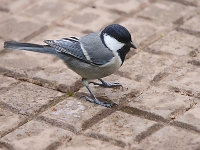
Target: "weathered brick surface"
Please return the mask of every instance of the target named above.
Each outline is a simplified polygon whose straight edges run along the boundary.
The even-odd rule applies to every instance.
[[[185,112],[183,116],[179,116],[175,121],[177,121],[183,123],[188,124],[195,127],[196,129],[200,131],[200,119],[199,115],[200,107],[200,103],[197,103],[196,101],[196,105],[192,105],[191,108],[192,109],[190,109],[186,112]]]
[[[0,128],[0,138],[4,136],[4,135],[9,133],[10,132],[24,123],[26,123],[24,122],[28,120],[24,117],[24,116],[16,114],[15,114],[0,107],[0,123],[1,121]]]
[[[97,98],[98,98],[103,101],[111,101],[118,104],[125,103],[127,103],[130,99],[134,99],[136,96],[140,95],[140,93],[148,87],[143,84],[144,83],[139,83],[139,82],[122,77],[114,75],[112,75],[105,78],[103,78],[106,82],[111,83],[119,83],[124,87],[110,88],[103,88],[99,86],[95,86],[92,84],[90,84],[90,88]],[[82,95],[86,95],[90,96],[88,90],[84,87],[78,91],[77,95],[82,96]],[[96,80],[93,81],[96,82],[101,83],[100,81]]]
[[[7,88],[11,86],[12,88],[12,85],[17,84],[19,81],[13,78],[7,77],[0,75],[0,89],[5,88]]]
[[[2,89],[0,92],[1,97],[0,98],[0,103],[3,103],[1,104],[11,108],[13,110],[18,112],[18,113],[27,115],[31,116],[38,112],[41,108],[45,106],[47,107],[48,105],[49,104],[54,101],[54,98],[52,97],[57,97],[62,95],[62,93],[45,88],[44,88],[40,86],[29,83],[23,83],[23,82],[15,86],[8,90],[6,89]]]
[[[59,147],[58,146],[58,150],[87,150],[89,149],[90,150],[104,149],[115,150],[123,150],[123,148],[116,146],[113,145],[107,142],[103,142],[92,138],[80,135],[81,136],[72,137],[72,140],[69,142],[65,142],[64,144]]]
[[[179,21],[179,19],[181,19],[185,17],[191,13],[193,14],[193,12],[195,9],[195,7],[191,6],[186,6],[175,2],[169,1],[158,1],[156,2],[138,13],[137,16],[148,19],[152,20],[157,23],[160,24],[164,25],[168,27],[173,27],[175,23]]]
[[[0,144],[2,144],[11,149],[29,149],[36,150],[51,149],[57,145],[63,140],[67,140],[72,134],[69,132],[59,128],[46,124],[42,122],[35,121],[31,121],[16,129],[16,130],[0,139]]]
[[[199,149],[200,145],[200,141],[199,136],[200,135],[189,132],[183,130],[179,128],[169,127],[164,127],[164,128],[158,131],[152,135],[148,137],[139,144],[145,149],[152,150],[157,149],[172,150],[183,149],[181,150],[195,149]]]
[[[74,3],[62,0],[58,1],[52,0],[42,0],[44,1],[39,1],[34,4],[26,9],[22,14],[30,17],[37,18],[42,21],[46,23],[46,24],[56,20],[65,16],[66,15],[67,15],[72,11],[76,11],[79,7],[79,5]]]
[[[100,30],[105,26],[112,23],[114,21],[120,17],[118,14],[114,13],[110,13],[106,11],[99,9],[101,8],[96,8],[88,7],[86,8],[85,8],[77,14],[74,14],[68,18],[67,18],[62,22],[66,25],[69,25],[75,27],[76,27],[84,31],[96,31]]]
[[[190,52],[194,50],[200,46],[200,40],[194,36],[193,35],[189,35],[185,33],[174,31],[171,32],[161,39],[157,41],[149,46],[150,50],[156,53],[157,51],[157,53],[161,52],[173,54],[173,55],[184,56],[188,55]]]
[[[103,140],[109,141],[117,145],[123,146],[128,145],[130,145],[137,137],[139,135],[146,130],[156,124],[154,121],[150,121],[145,119],[133,116],[130,115],[122,112],[118,112],[119,111],[116,112],[104,119],[99,122],[89,129],[85,131],[85,134],[92,137],[99,138]]]
[[[153,87],[148,90],[129,103],[129,106],[153,113],[166,119],[172,119],[178,115],[179,115],[180,112],[185,111],[191,107],[193,105],[198,102],[198,100],[194,98],[191,97],[178,94],[171,90],[163,87]]]
[[[197,15],[193,17],[186,22],[182,25],[179,27],[179,30],[183,31],[187,33],[192,34],[199,37],[200,35],[200,29],[198,28],[198,24],[200,21],[200,15]]]
[[[122,12],[129,13],[133,11],[137,11],[141,8],[149,4],[149,0],[143,0],[139,1],[135,0],[121,0],[123,1],[115,0],[99,0],[99,1],[94,2],[95,6],[99,7],[99,6],[101,7],[110,9],[115,10]],[[126,9],[123,8],[126,7]],[[123,6],[125,7],[122,7]]]
[[[40,119],[45,120],[53,124],[57,125],[62,124],[63,127],[76,133],[81,131],[85,122],[90,119],[99,114],[102,114],[102,111],[106,108],[92,104],[84,99],[76,98],[75,98],[70,97],[65,100],[52,108],[43,113],[39,116]]]
[[[149,84],[151,80],[152,81],[153,81],[156,75],[160,73],[164,73],[165,69],[166,69],[172,65],[173,65],[175,59],[176,61],[177,57],[173,56],[161,55],[157,55],[151,54],[147,52],[140,51],[135,55],[131,57],[131,58],[124,62],[123,66],[119,69],[118,74],[127,77],[136,81],[146,83],[144,84]]]
[[[160,82],[160,84],[164,84],[170,87],[176,92],[183,95],[191,96],[200,97],[200,84],[198,76],[199,76],[200,72],[200,71],[199,67],[193,67],[192,65],[189,64],[183,65],[177,67],[172,70],[175,73],[171,74]]]
[[[10,18],[2,23],[0,25],[0,37],[3,37],[4,39],[15,40],[17,41],[22,40],[33,34],[42,29],[43,25],[40,24],[26,19],[18,16],[13,16],[15,17]]]
[[[159,38],[170,29],[162,25],[158,25],[155,23],[149,20],[143,19],[144,18],[139,18],[131,16],[131,17],[119,23],[122,25],[126,27],[130,32],[132,36],[132,38],[137,47],[139,48],[143,47]]]
[[[200,84],[199,80],[200,72],[199,68],[200,64],[200,19],[199,15],[200,1],[196,0],[120,0],[100,0],[96,1],[90,0],[42,0],[38,1],[30,0],[0,0],[0,149],[4,150],[35,149],[39,150],[88,149],[105,149],[148,150],[152,149],[173,150],[196,150],[200,148],[200,121],[199,117],[200,105]],[[25,51],[7,50],[3,48],[3,41],[12,40],[43,44],[43,40],[65,38],[71,36],[81,36],[94,31],[98,31],[113,23],[118,23],[124,26],[130,31],[133,41],[138,48],[129,52],[122,67],[111,76],[105,77],[105,81],[112,83],[117,82],[122,84],[124,88],[103,88],[90,84],[90,88],[100,101],[116,102],[118,105],[111,108],[105,108],[89,102],[79,96],[86,95],[90,96],[89,92],[81,83],[81,77],[72,71],[60,60],[54,56]]]

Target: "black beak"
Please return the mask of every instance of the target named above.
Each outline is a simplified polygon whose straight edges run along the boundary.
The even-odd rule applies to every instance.
[[[138,48],[134,45],[132,41],[130,43],[129,41],[129,46],[135,49],[136,49]]]

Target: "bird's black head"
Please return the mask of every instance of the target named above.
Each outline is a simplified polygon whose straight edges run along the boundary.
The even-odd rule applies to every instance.
[[[136,47],[133,43],[131,37],[131,35],[128,30],[124,27],[118,24],[112,24],[108,26],[101,32],[101,37],[103,37],[103,35],[108,35],[113,38],[117,40],[118,42],[123,43],[127,46],[131,47],[136,49]]]
[[[131,37],[131,35],[128,30],[124,27],[118,24],[114,24],[107,26],[101,33],[101,39],[104,45],[115,53],[118,53],[122,61],[122,63],[124,62],[126,54],[129,52],[131,47],[135,49],[136,49],[136,47],[133,43]]]

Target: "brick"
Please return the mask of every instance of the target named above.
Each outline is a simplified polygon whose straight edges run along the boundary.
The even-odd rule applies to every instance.
[[[136,18],[133,17],[129,18],[124,21],[120,22],[120,24],[127,28],[131,34],[133,42],[135,43],[138,48],[145,46],[150,43],[151,43],[157,39],[161,37],[161,35],[167,32],[168,28],[164,27],[166,26],[159,25],[155,23],[148,20],[146,20],[142,18]]]
[[[190,14],[191,13],[193,14],[194,9],[195,11],[195,7],[191,6],[186,6],[175,2],[167,1],[158,1],[147,7],[143,10],[138,13],[137,16],[138,16],[149,19],[155,22],[166,26],[171,28],[171,27],[175,26],[172,24],[176,22],[180,19],[185,16]]]
[[[200,23],[200,15],[197,15],[193,17],[186,22],[178,28],[180,29],[178,30],[182,30],[186,32],[186,33],[190,33],[196,35],[198,35],[199,37],[200,33],[200,29],[198,28],[200,24],[199,21]]]
[[[0,15],[0,23],[2,23],[10,18],[11,16],[9,13],[5,12],[1,12]]]
[[[0,39],[0,52],[3,50],[4,41]],[[2,54],[0,54],[0,55],[1,55]]]
[[[135,0],[121,0],[123,1],[117,0],[98,0],[100,1],[96,1],[95,4],[98,7],[102,7],[115,10],[127,13],[131,13],[132,11],[136,11],[149,4],[149,0],[143,0],[139,1]],[[123,4],[123,8],[122,6]],[[127,9],[124,9],[125,8]]]
[[[142,140],[140,144],[142,148],[150,150],[154,150],[156,146],[156,149],[173,150],[182,149],[180,150],[198,149],[200,146],[200,139],[198,134],[191,133],[191,132],[169,126],[167,126],[158,131],[146,138],[147,139]]]
[[[81,31],[76,30],[72,30],[67,28],[59,27],[49,27],[48,30],[47,30],[43,32],[37,36],[28,41],[28,42],[33,43],[44,44],[44,42],[42,41],[49,39],[55,40],[57,39],[66,38],[72,36],[77,36],[79,37],[84,35],[79,32]]]
[[[23,15],[24,15],[35,18],[35,17],[40,20],[44,22],[46,23],[44,24],[51,23],[53,21],[63,17],[66,15],[67,15],[72,11],[76,11],[74,10],[78,9],[79,5],[74,3],[65,1],[63,0],[59,1],[51,0],[42,0],[44,1],[39,1],[37,2],[33,5],[24,11]]]
[[[176,0],[174,1],[185,5],[198,6],[198,0]],[[173,1],[175,0],[170,0]]]
[[[148,87],[142,83],[122,77],[116,75],[112,75],[104,78],[102,79],[109,83],[119,83],[124,87],[112,88],[105,88],[91,84],[90,83],[90,88],[91,90],[97,98],[101,101],[111,101],[120,105],[120,103],[125,103],[139,95],[144,90]],[[88,95],[90,98],[90,95],[88,91],[85,87],[82,87],[76,94],[80,96],[84,95]],[[96,80],[93,81],[96,82],[101,83],[100,81]]]
[[[25,83],[21,83],[15,86],[9,90],[1,90],[0,93],[1,97],[0,99],[0,103],[9,107],[15,111],[19,112],[21,114],[29,115],[33,115],[39,112],[42,107],[47,107],[52,101],[53,103],[54,98],[62,95],[62,93],[49,89],[29,83],[23,82]]]
[[[115,146],[109,143],[98,140],[88,137],[82,136],[84,135],[80,135],[73,138],[72,136],[72,140],[70,142],[66,142],[62,145],[60,147],[59,146],[57,150],[74,150],[72,149],[81,150],[87,150],[89,149],[94,150],[101,149],[118,150],[122,150],[122,148]]]
[[[71,2],[80,3],[86,4],[92,1],[93,0],[83,0],[85,1],[81,0],[70,0]]]
[[[5,21],[1,24],[0,25],[0,36],[3,37],[5,38],[3,39],[15,40],[17,41],[22,40],[33,34],[34,34],[43,28],[43,25],[37,23],[32,21],[28,21],[24,18],[20,17],[13,17]]]
[[[106,11],[104,11],[98,8],[94,8],[88,7],[80,11],[75,15],[70,16],[70,17],[65,19],[63,22],[64,25],[68,25],[74,27],[76,27],[84,31],[98,31],[100,30],[109,24],[110,24],[114,21],[119,18],[119,15],[112,13],[110,13]]]
[[[42,113],[39,117],[41,119],[56,125],[61,125],[65,128],[72,131],[72,132],[77,133],[81,131],[86,121],[91,119],[95,116],[103,111],[103,110],[106,111],[106,108],[105,108],[101,106],[95,105],[88,102],[84,99],[69,97],[58,104],[52,108]]]
[[[138,97],[132,101],[127,104],[131,107],[135,107],[142,110],[150,112],[159,116],[161,116],[166,119],[170,119],[175,117],[181,113],[177,110],[184,111],[191,107],[191,105],[194,105],[198,100],[194,98],[187,96],[181,95],[172,91],[169,89],[163,86],[161,87],[152,87],[148,90],[143,93]]]
[[[183,95],[199,97],[200,95],[200,84],[199,79],[200,71],[198,67],[195,67],[191,65],[185,64],[187,65],[182,65],[175,67],[177,68],[172,69],[172,73],[161,81],[159,84],[162,85],[166,85],[172,88],[174,91]]]
[[[150,50],[155,52],[156,53],[163,52],[168,53],[179,56],[185,56],[189,54],[192,51],[200,46],[200,40],[194,36],[188,34],[175,31],[173,31],[171,32],[161,39],[157,41],[149,46]]]
[[[0,9],[5,12],[8,12],[15,13],[15,14],[20,12],[29,5],[31,4],[29,3],[34,3],[30,0],[25,0],[27,1],[19,0],[14,0],[16,1],[8,0],[1,0],[1,4]]]
[[[29,149],[31,148],[33,150],[43,150],[48,148],[51,149],[51,147],[54,147],[63,140],[70,137],[71,136],[69,131],[66,131],[62,129],[55,127],[49,125],[42,122],[34,121],[30,121],[17,129],[14,131],[1,138],[0,142],[10,148],[15,149]]]
[[[3,88],[11,86],[14,84],[18,83],[19,81],[13,78],[0,75],[0,89]]]
[[[104,140],[106,139],[106,141],[111,141],[116,144],[118,145],[125,146],[131,144],[135,140],[138,135],[145,131],[149,128],[156,124],[154,121],[151,121],[128,114],[121,112],[117,112],[119,111],[115,112],[109,116],[100,121],[89,129],[85,131],[85,134],[91,136],[95,137],[99,137]]]
[[[191,109],[189,109],[186,113],[185,111],[184,115],[180,116],[176,119],[176,121],[191,125],[191,126],[195,126],[196,128],[196,129],[200,130],[200,119],[199,115],[200,107],[200,103],[195,104],[197,105],[191,105]]]
[[[15,50],[11,50],[7,53],[3,53],[5,54],[0,55],[0,67],[8,69],[28,76],[31,76],[46,66],[52,63],[55,58],[56,57],[48,54],[44,54],[32,52],[27,51]]]
[[[47,82],[53,83],[56,88],[63,92],[71,92],[75,91],[82,86],[81,79],[81,77],[77,74],[68,68],[67,67],[63,62],[62,60],[59,60],[51,64],[40,70],[37,71],[39,72],[35,72],[35,74],[29,76],[29,77],[34,78],[39,78],[44,79],[49,81]],[[80,81],[79,85],[75,83],[78,81]]]
[[[156,55],[141,51],[139,52],[124,62],[123,66],[119,69],[119,71],[120,75],[124,76],[133,80],[147,84],[147,83],[149,84],[154,78],[157,74],[162,73],[169,67],[172,65],[177,58],[174,56],[160,55]]]
[[[1,138],[6,134],[7,134],[13,130],[18,127],[22,124],[25,123],[26,119],[27,120],[24,116],[16,114],[13,113],[9,111],[2,108],[0,108],[0,123],[1,121],[0,128],[0,138]]]

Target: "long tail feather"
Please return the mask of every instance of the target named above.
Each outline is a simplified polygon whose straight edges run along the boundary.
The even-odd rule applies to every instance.
[[[29,43],[22,43],[14,41],[7,41],[5,42],[4,43],[4,48],[9,49],[14,49],[23,50],[36,52],[43,53],[53,54],[57,54],[56,50],[51,47],[47,45],[41,45]]]

